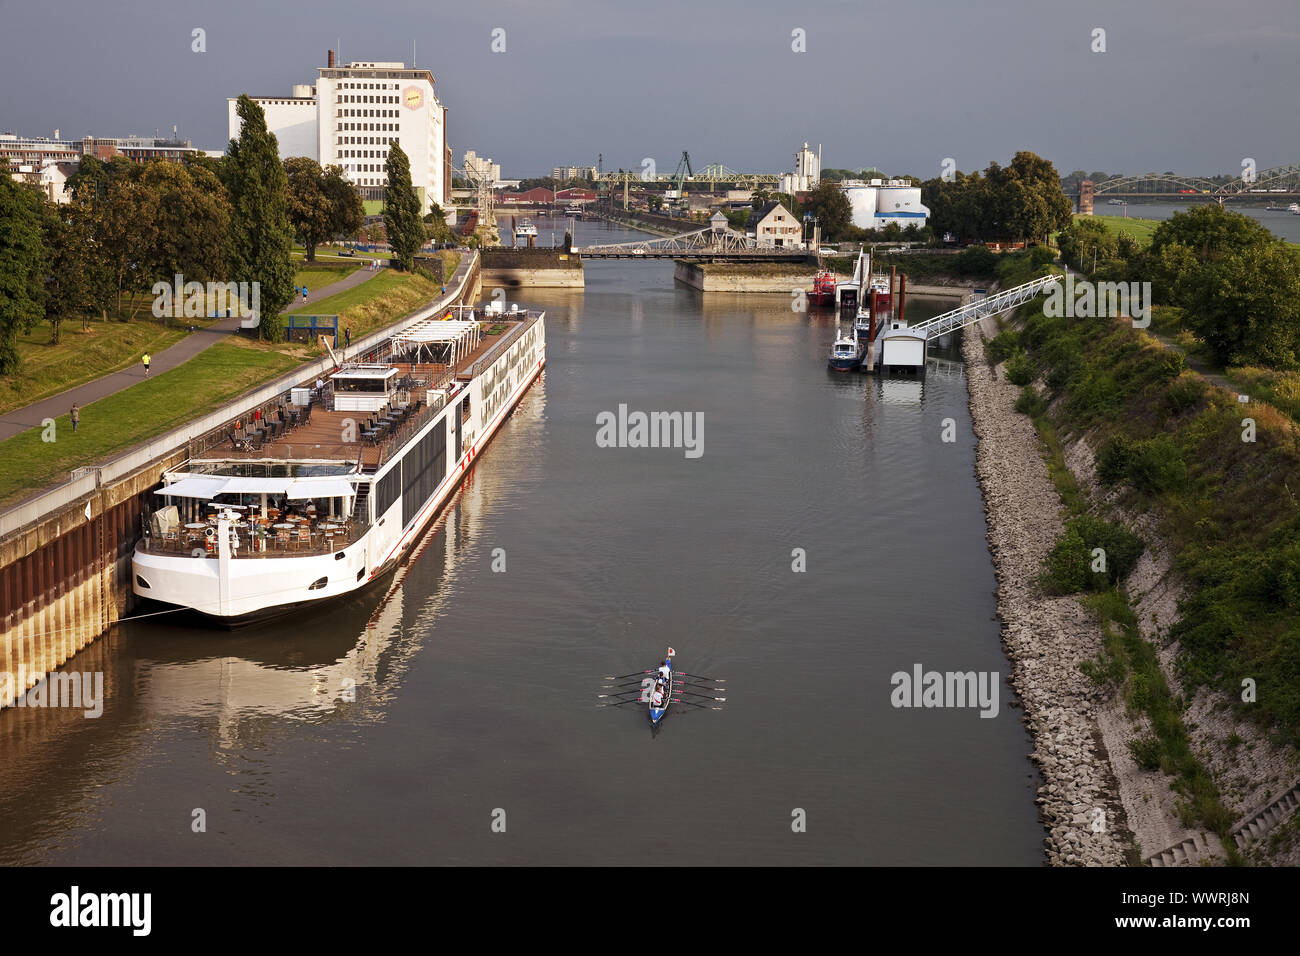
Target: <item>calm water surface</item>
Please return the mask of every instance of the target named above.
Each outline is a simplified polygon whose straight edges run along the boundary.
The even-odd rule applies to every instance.
[[[836,329],[830,314],[793,314],[786,296],[704,295],[673,284],[671,262],[593,263],[585,292],[535,291],[518,297],[548,310],[548,366],[394,585],[282,623],[227,635],[168,614],[126,623],[73,662],[78,670],[105,670],[108,697],[97,721],[57,710],[0,712],[0,862],[35,864],[583,864],[1038,864],[1042,832],[1036,814],[1030,741],[1008,699],[963,374],[955,347],[939,351],[924,382],[830,375],[824,361]],[[670,644],[682,669],[726,679],[724,710],[672,711],[654,733],[641,707],[597,708],[603,677],[650,667]],[[968,710],[893,709],[890,676],[918,663],[927,669],[999,672],[1002,704],[995,720]],[[600,449],[595,442],[597,413],[619,407],[703,413],[704,456],[691,460],[675,449]],[[629,235],[609,226],[580,224],[579,243]],[[918,299],[908,305],[915,320],[947,306]],[[791,572],[793,549],[806,551],[807,573]],[[957,441],[940,441],[945,418],[954,419]],[[205,811],[207,832],[191,832],[194,810]],[[807,832],[791,832],[795,809],[806,813]],[[491,832],[494,811],[504,810],[506,833]]]

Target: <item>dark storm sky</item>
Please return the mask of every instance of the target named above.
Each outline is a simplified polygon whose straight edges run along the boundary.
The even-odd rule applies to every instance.
[[[309,83],[341,37],[343,60],[412,60],[434,72],[438,96],[449,109],[449,137],[458,164],[466,147],[501,162],[506,176],[544,175],[556,164],[594,164],[603,151],[605,168],[640,168],[644,156],[669,173],[685,148],[696,166],[718,161],[738,170],[786,170],[801,142],[823,143],[825,165],[934,176],[946,156],[966,171],[1030,148],[1052,160],[1063,173],[1078,168],[1128,172],[1238,173],[1246,156],[1263,168],[1300,161],[1300,130],[1293,107],[1300,84],[1300,4],[1293,0],[1111,2],[1051,4],[1029,0],[924,0],[887,4],[847,0],[696,2],[681,0],[488,0],[454,3],[401,0],[318,0],[296,4],[239,0],[214,5],[193,0],[35,3],[0,0],[0,130],[28,135],[147,135],[176,126],[199,147],[222,149],[227,141],[226,98],[237,94],[288,95],[292,83]],[[207,52],[191,53],[191,29],[206,29]],[[1106,53],[1091,52],[1093,28],[1105,29]],[[506,52],[491,52],[493,28],[505,29]],[[792,52],[794,29],[805,31],[807,53]]]

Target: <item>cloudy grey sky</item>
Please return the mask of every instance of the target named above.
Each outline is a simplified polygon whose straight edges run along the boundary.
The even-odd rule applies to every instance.
[[[670,172],[684,148],[697,166],[717,161],[739,170],[786,170],[799,143],[823,144],[825,165],[936,175],[945,156],[967,171],[1027,148],[1050,158],[1063,173],[1078,168],[1133,172],[1170,169],[1189,174],[1236,173],[1247,155],[1262,168],[1300,161],[1295,99],[1300,83],[1300,4],[1293,0],[1103,0],[1086,4],[1015,0],[914,0],[884,4],[850,0],[472,0],[312,0],[308,3],[174,0],[115,2],[0,0],[0,130],[30,135],[145,135],[176,126],[199,147],[221,149],[227,144],[226,97],[239,94],[288,95],[292,84],[311,82],[340,37],[343,60],[401,60],[433,70],[439,99],[449,108],[449,139],[459,163],[466,147],[500,161],[507,176],[545,175],[556,164],[594,164],[603,151],[605,168],[638,168],[646,155]],[[207,53],[191,53],[191,29],[206,29]],[[491,53],[492,29],[506,30],[506,53]],[[1105,29],[1106,52],[1091,52],[1095,28]],[[806,31],[806,53],[791,51],[795,29]]]

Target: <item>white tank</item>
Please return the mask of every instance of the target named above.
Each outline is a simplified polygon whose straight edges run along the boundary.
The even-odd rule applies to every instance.
[[[921,191],[919,187],[905,186],[881,186],[877,193],[877,200],[876,211],[886,215],[896,215],[910,213],[914,214],[918,213],[928,216],[929,209],[921,204]]]
[[[875,214],[877,210],[877,187],[870,186],[860,182],[846,181],[844,185],[844,190],[852,208],[852,222],[855,227],[870,229],[875,228]]]
[[[292,96],[295,98],[309,98],[314,94],[311,86],[307,84],[295,84],[292,88]]]

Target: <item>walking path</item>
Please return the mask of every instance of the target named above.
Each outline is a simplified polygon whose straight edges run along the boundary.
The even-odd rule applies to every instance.
[[[34,403],[8,412],[0,420],[0,441],[9,438],[35,427],[41,427],[43,420],[68,414],[74,402],[81,407],[124,390],[145,379],[143,367],[138,361],[134,366],[106,375]],[[238,329],[240,318],[232,315],[193,333],[174,345],[152,356],[150,376],[160,374],[182,365]],[[325,286],[310,294],[318,301],[356,286],[380,274],[382,269],[373,271],[361,268],[343,279]],[[290,307],[302,307],[300,300],[292,303]]]

